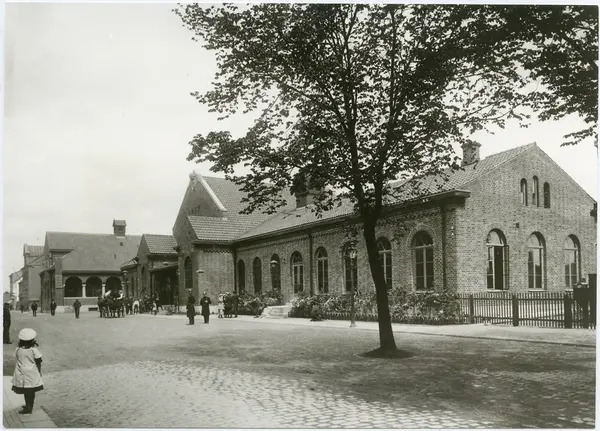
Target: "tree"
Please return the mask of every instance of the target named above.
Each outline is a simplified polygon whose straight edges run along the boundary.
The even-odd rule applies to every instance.
[[[486,7],[426,5],[340,5],[262,4],[247,6],[227,5],[207,8],[191,4],[174,10],[207,50],[216,52],[218,69],[211,91],[191,94],[223,118],[241,112],[259,114],[254,124],[241,139],[225,131],[198,134],[192,139],[189,160],[213,162],[212,171],[222,172],[248,193],[246,213],[259,210],[270,213],[286,204],[281,193],[291,186],[303,186],[317,191],[314,210],[319,214],[349,199],[360,221],[377,298],[381,352],[388,353],[396,351],[389,310],[387,289],[376,243],[376,229],[387,204],[400,198],[390,181],[442,174],[447,167],[457,168],[452,143],[471,143],[470,135],[479,130],[503,126],[510,119],[524,124],[529,117],[519,108],[531,105],[529,78],[522,68],[523,51],[518,42],[506,36],[493,38],[507,21],[503,14],[486,12]],[[233,169],[243,162],[251,173],[238,177]]]

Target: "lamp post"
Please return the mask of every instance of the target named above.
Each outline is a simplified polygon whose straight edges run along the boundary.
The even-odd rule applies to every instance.
[[[351,292],[351,320],[350,327],[356,327],[355,318],[355,292],[356,280],[353,280]],[[356,260],[357,253],[355,249],[353,249],[349,251],[349,256],[351,260],[351,265],[355,258]],[[352,271],[350,271],[350,274],[352,274]]]

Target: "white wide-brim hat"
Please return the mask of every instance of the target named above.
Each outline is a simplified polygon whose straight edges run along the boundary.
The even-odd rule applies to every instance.
[[[25,341],[29,341],[34,340],[37,334],[36,334],[35,330],[34,330],[30,328],[24,328],[19,332],[18,337],[20,340]]]

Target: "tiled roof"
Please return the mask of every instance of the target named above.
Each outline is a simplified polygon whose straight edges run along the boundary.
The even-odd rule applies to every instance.
[[[43,255],[44,251],[44,246],[42,245],[32,245],[24,244],[24,254],[28,254],[32,257],[34,257]]]
[[[9,277],[11,283],[14,283],[23,277],[23,271],[22,269],[10,274]]]
[[[190,215],[188,217],[198,239],[202,240],[221,241],[229,241],[235,239],[244,232],[255,227],[274,215],[265,214],[258,211],[251,214],[239,214],[247,205],[241,201],[247,194],[239,190],[239,186],[232,182],[223,178],[209,177],[202,176],[210,188],[214,193],[227,211],[223,212],[223,217],[213,217]],[[288,193],[283,196],[287,202],[287,209],[292,208],[295,202],[295,197]]]
[[[175,255],[177,254],[173,247],[177,245],[175,238],[171,235],[166,235],[144,234],[143,238],[148,246],[149,252],[152,254],[171,254]]]
[[[77,270],[88,271],[94,270],[99,271],[119,271],[122,264],[136,255],[142,237],[130,235],[123,237],[118,237],[112,234],[71,233],[67,232],[47,232],[46,236],[48,245],[50,250],[73,250],[62,259],[62,271],[73,271]]]
[[[444,175],[429,176],[421,180],[416,193],[413,184],[413,180],[396,181],[390,185],[397,189],[391,203],[399,203],[408,199],[413,199],[419,196],[429,195],[458,189],[467,186],[470,182],[487,173],[504,163],[532,148],[537,145],[533,143],[492,155],[476,163],[465,166],[456,171],[447,170]],[[309,207],[305,207],[281,212],[273,216],[258,226],[243,233],[238,239],[245,239],[269,233],[273,233],[306,225],[316,222],[350,214],[353,212],[353,205],[348,201],[344,201],[341,206],[323,213],[321,219],[317,217]]]

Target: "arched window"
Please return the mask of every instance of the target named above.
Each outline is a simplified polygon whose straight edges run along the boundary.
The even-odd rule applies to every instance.
[[[290,261],[291,262],[292,278],[294,293],[298,293],[303,291],[303,264],[302,257],[300,253],[296,251],[292,255]]]
[[[145,267],[142,267],[141,270],[141,292],[140,292],[142,296],[146,295],[146,278]],[[191,265],[191,260],[190,263]]]
[[[278,255],[274,254],[271,258],[270,265],[271,274],[272,290],[281,290],[281,270],[280,259]]]
[[[189,256],[185,258],[184,263],[185,290],[186,289],[193,289],[193,267],[191,258]]]
[[[487,270],[487,288],[491,290],[504,290],[508,289],[508,283],[509,279],[508,274],[508,248],[504,236],[501,231],[497,230],[490,231],[486,240],[488,265]]]
[[[65,281],[64,297],[82,297],[82,282],[80,278],[76,277],[70,277]]]
[[[528,204],[527,182],[525,179],[522,179],[520,184],[521,202],[523,205],[527,206]]]
[[[346,244],[343,248],[343,262],[344,270],[345,288],[346,292],[351,292],[356,290],[357,286],[357,252],[355,248],[352,244]]]
[[[377,245],[379,253],[380,264],[383,270],[385,280],[387,288],[390,289],[392,288],[392,256],[391,243],[385,238],[383,237],[378,240]]]
[[[433,290],[434,286],[433,246],[433,242],[430,236],[425,232],[419,232],[414,236],[413,244],[415,268],[415,280],[416,290]]]
[[[528,285],[529,289],[545,289],[545,279],[544,275],[545,269],[545,248],[543,240],[540,234],[534,233],[529,238],[527,242],[528,254]]]
[[[564,244],[565,286],[569,289],[573,289],[580,278],[580,248],[578,239],[573,235],[567,237]]]
[[[240,259],[238,262],[238,286],[239,294],[244,294],[246,289],[245,285],[246,279],[245,270],[245,266],[244,261]]]
[[[544,208],[550,208],[551,206],[551,196],[549,183],[545,182],[543,186],[544,200]]]
[[[538,179],[535,175],[533,178],[533,196],[532,194],[533,201],[533,205],[537,206],[538,207],[540,206],[539,187],[539,181]]]
[[[102,295],[102,282],[99,278],[94,276],[87,279],[85,286],[85,291],[86,297],[98,297]]]
[[[319,248],[316,253],[317,267],[317,284],[319,293],[328,293],[328,258],[326,250],[323,248]]]
[[[253,275],[254,289],[254,293],[257,295],[261,293],[262,291],[262,265],[260,257],[256,257],[253,262]]]

